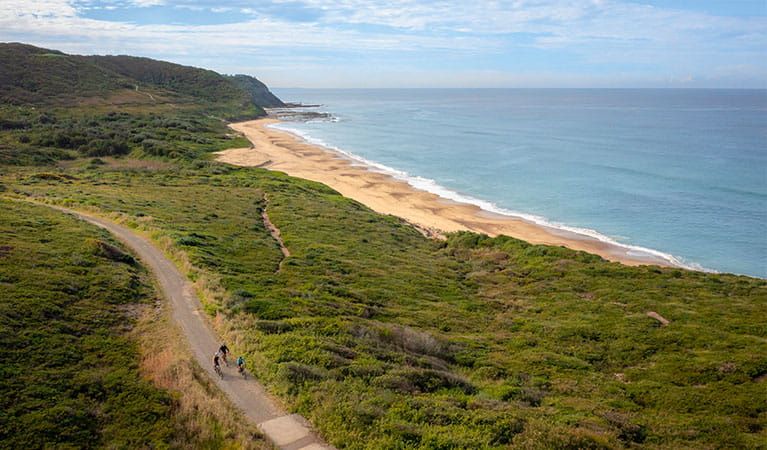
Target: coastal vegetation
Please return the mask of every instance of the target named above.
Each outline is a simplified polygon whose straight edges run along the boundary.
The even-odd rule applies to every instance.
[[[765,437],[764,377],[767,372],[764,318],[767,307],[767,285],[763,280],[655,267],[627,267],[568,249],[531,245],[506,237],[490,238],[470,233],[451,234],[446,242],[429,240],[398,218],[379,215],[319,184],[260,169],[241,169],[201,160],[142,169],[123,167],[113,159],[99,166],[84,158],[65,168],[19,168],[1,178],[12,195],[113,214],[123,222],[151,233],[174,253],[187,255],[189,275],[208,293],[206,306],[239,353],[245,353],[254,373],[340,448],[414,448],[521,447],[616,448],[639,445],[672,448],[730,447],[757,448]],[[264,210],[279,231],[291,255],[286,258],[262,220]],[[650,311],[670,321],[665,327]]]
[[[67,160],[85,156],[98,157],[131,155],[135,157],[161,157],[193,159],[201,154],[226,148],[249,146],[248,140],[230,133],[219,119],[202,116],[190,111],[159,112],[151,109],[147,111],[124,111],[83,109],[43,112],[29,107],[0,107],[0,128],[5,129],[0,138],[0,164],[17,165],[50,164],[59,160]]]
[[[118,105],[122,106],[140,104],[154,105],[167,104],[177,107],[204,106],[208,114],[227,114],[231,117],[251,117],[263,115],[263,107],[285,106],[262,82],[246,75],[226,76],[208,70],[145,58],[126,56],[90,56],[68,55],[61,52],[18,43],[0,43],[0,60],[4,62],[0,67],[0,99],[3,104],[49,106]]]
[[[237,424],[242,421],[205,379],[193,380],[193,372],[199,378],[202,370],[176,359],[184,355],[184,346],[156,339],[172,335],[173,327],[169,326],[146,272],[124,249],[103,231],[49,208],[5,200],[0,200],[0,284],[3,291],[0,315],[0,448],[176,448],[239,445],[261,448],[265,442],[253,438],[253,431]],[[164,390],[152,384],[147,378],[163,378]],[[175,351],[166,357],[175,367],[168,367],[159,357]],[[180,395],[181,384],[189,390]]]
[[[448,234],[446,241],[429,239],[401,219],[376,213],[323,185],[266,170],[233,167],[211,161],[210,151],[248,144],[227,130],[221,116],[205,111],[233,109],[193,90],[158,82],[149,95],[136,102],[60,105],[42,110],[28,98],[0,110],[0,195],[6,197],[0,217],[10,250],[0,255],[4,286],[25,292],[3,300],[4,375],[0,381],[3,393],[15,393],[23,373],[26,398],[41,417],[58,417],[57,403],[36,402],[35,390],[48,388],[57,373],[90,374],[93,369],[105,380],[115,379],[141,395],[129,415],[99,415],[102,439],[133,446],[137,436],[148,436],[138,446],[177,441],[195,423],[209,431],[209,442],[242,442],[248,431],[218,417],[227,413],[200,414],[177,403],[198,391],[188,389],[180,396],[163,391],[162,377],[139,367],[142,349],[170,338],[151,339],[162,319],[124,331],[126,304],[149,304],[153,295],[143,270],[107,235],[41,206],[26,206],[22,200],[55,204],[108,216],[152,237],[195,282],[213,322],[236,353],[245,355],[251,372],[294,411],[308,417],[326,439],[340,448],[762,448],[767,436],[767,282],[756,278],[655,267],[627,267],[586,253],[469,233]],[[92,388],[102,396],[94,399],[76,375],[57,388],[61,398],[88,403],[83,411],[111,411],[113,390]],[[78,447],[81,428],[60,436],[51,418],[45,435],[50,441]],[[46,332],[49,340],[70,346],[29,347],[18,332]],[[26,423],[24,411],[4,408],[2,430],[14,430]],[[105,80],[97,90],[92,82],[78,94],[116,90]],[[46,370],[39,362],[59,358],[67,364]],[[137,79],[135,71],[108,66],[110,72]],[[39,360],[20,357],[29,352],[43,352]],[[186,378],[200,381],[188,365]],[[44,263],[33,262],[35,255],[48,255]],[[52,319],[69,321],[55,329]],[[153,360],[149,367],[170,367]],[[142,381],[142,372],[157,384]],[[0,438],[20,439],[12,432]]]
[[[0,164],[43,164],[79,156],[103,156],[118,155],[178,157],[194,158],[198,153],[238,146],[248,146],[248,141],[231,135],[222,120],[255,118],[264,115],[263,107],[283,105],[260,81],[245,75],[227,77],[211,71],[143,58],[124,56],[77,56],[21,44],[0,44],[0,114]]]

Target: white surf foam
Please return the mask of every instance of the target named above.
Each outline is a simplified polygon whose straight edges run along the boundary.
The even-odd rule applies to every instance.
[[[588,237],[621,248],[625,249],[627,255],[640,258],[645,257],[661,259],[674,266],[691,270],[713,273],[719,273],[715,270],[706,268],[696,263],[687,261],[674,255],[645,247],[623,243],[592,229],[571,226],[549,220],[543,217],[499,207],[494,203],[457,192],[441,185],[432,179],[411,175],[404,171],[370,160],[327,143],[283,122],[269,125],[269,127],[294,134],[308,143],[320,146],[340,154],[362,167],[392,176],[396,179],[406,182],[413,187],[453,201],[475,205],[485,211],[505,216],[522,219],[550,229],[562,231]]]

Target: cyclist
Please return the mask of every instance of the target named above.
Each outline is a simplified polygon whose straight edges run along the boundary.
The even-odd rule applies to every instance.
[[[228,362],[227,357],[229,353],[229,350],[225,343],[222,343],[218,351],[224,362],[227,366],[228,368]]]
[[[244,356],[239,356],[236,361],[237,366],[238,368],[238,372],[242,374],[243,372],[244,374],[244,367],[245,361],[243,357]]]
[[[222,375],[220,364],[219,352],[215,352],[213,360],[214,370],[219,376],[223,376]]]

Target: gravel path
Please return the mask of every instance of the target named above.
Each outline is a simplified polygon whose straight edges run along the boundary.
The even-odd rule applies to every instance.
[[[215,374],[212,364],[213,355],[220,345],[220,340],[207,323],[202,306],[191,284],[165,255],[147,239],[138,235],[128,228],[105,219],[88,214],[59,207],[54,208],[77,217],[107,230],[115,236],[134,252],[156,277],[165,296],[171,302],[173,319],[181,328],[188,341],[194,357],[211,378],[243,412],[247,418],[255,423],[268,439],[280,449],[289,450],[310,450],[333,449],[314,432],[306,419],[299,415],[286,413],[269,397],[263,386],[251,377],[244,379],[236,373],[236,367],[222,367],[224,374],[223,380]]]

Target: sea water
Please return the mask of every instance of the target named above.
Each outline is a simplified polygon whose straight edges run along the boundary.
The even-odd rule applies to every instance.
[[[334,119],[284,123],[277,126],[302,135],[305,139],[343,152],[370,167],[408,181],[411,185],[452,199],[476,204],[487,210],[522,217],[630,247],[633,251],[655,253],[673,262],[691,268],[767,277],[767,90],[633,89],[384,89],[369,90],[274,89],[283,100],[321,105],[317,110],[331,113]]]

